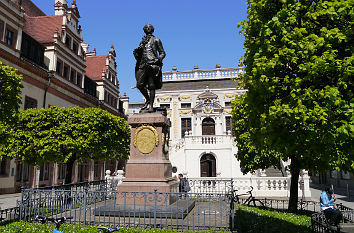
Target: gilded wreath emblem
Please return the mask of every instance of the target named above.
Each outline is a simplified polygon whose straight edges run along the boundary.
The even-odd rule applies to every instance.
[[[154,127],[149,125],[143,125],[138,128],[135,132],[134,139],[134,146],[138,148],[140,152],[144,154],[148,154],[152,152],[154,148],[158,146],[159,141],[158,137],[158,133]]]

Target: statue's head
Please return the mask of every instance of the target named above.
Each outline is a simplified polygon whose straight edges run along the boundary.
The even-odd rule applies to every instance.
[[[145,25],[143,29],[146,34],[152,34],[154,32],[154,28],[153,25],[152,25],[148,23],[148,24]]]

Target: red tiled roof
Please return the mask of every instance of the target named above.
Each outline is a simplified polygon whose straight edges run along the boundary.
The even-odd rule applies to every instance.
[[[106,63],[107,55],[103,55],[99,56],[87,56],[86,59],[86,75],[90,78],[95,81],[99,81],[102,80],[102,73],[106,68]]]
[[[25,24],[24,31],[29,35],[38,41],[38,42],[43,43],[53,42],[54,40],[54,34],[57,28],[60,34],[63,21],[63,16],[61,15],[55,16],[43,16],[33,17],[26,15],[25,16],[26,21]]]
[[[32,16],[45,16],[47,15],[30,0],[22,0],[22,5],[21,5],[24,9],[24,11],[27,15]]]

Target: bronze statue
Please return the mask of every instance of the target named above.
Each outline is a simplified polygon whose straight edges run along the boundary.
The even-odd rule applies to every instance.
[[[152,35],[154,31],[154,27],[150,24],[146,24],[143,29],[146,35],[142,39],[138,47],[134,51],[133,53],[137,62],[135,68],[136,86],[146,99],[145,104],[139,112],[155,112],[153,107],[155,96],[155,89],[161,89],[162,85],[162,61],[166,55],[161,42],[160,39]]]

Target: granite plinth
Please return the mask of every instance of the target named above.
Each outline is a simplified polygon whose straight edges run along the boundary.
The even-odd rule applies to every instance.
[[[174,178],[172,178],[172,166],[168,158],[168,150],[167,152],[163,149],[167,142],[166,135],[170,126],[170,122],[166,116],[158,112],[154,113],[148,113],[134,114],[128,118],[128,122],[131,127],[131,135],[130,156],[125,168],[126,176],[123,182],[117,188],[118,191],[134,192],[161,192],[165,193],[172,192],[178,192],[178,181]],[[136,200],[133,198],[128,198],[124,200],[117,198],[117,205],[125,204],[126,205],[144,205],[144,199]],[[140,133],[147,129],[154,132],[151,136],[139,137]],[[166,204],[170,205],[174,203],[176,198],[171,195]],[[151,150],[145,151],[143,147],[138,146],[146,143]]]
[[[166,206],[157,206],[155,212],[154,206],[150,206],[118,205],[104,206],[94,209],[94,216],[117,217],[130,217],[134,216],[136,218],[154,218],[155,215],[158,218],[165,218],[180,219],[185,218],[194,207],[196,202],[192,200],[179,200],[172,205]]]

